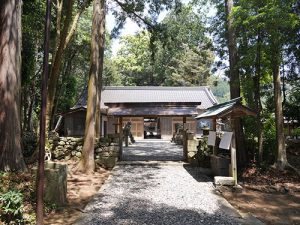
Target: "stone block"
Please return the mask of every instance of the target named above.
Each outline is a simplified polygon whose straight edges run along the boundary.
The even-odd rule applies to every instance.
[[[234,185],[234,179],[235,178],[231,177],[215,176],[214,179],[214,184],[217,185],[232,186]]]
[[[60,164],[52,162],[47,162],[45,165],[45,201],[51,204],[56,204],[54,205],[61,206],[66,205],[67,201],[67,165]]]
[[[198,141],[193,139],[194,140],[188,140],[187,143],[188,152],[197,152]]]
[[[222,157],[211,155],[210,158],[211,167],[215,176],[229,176],[229,167],[230,159]]]

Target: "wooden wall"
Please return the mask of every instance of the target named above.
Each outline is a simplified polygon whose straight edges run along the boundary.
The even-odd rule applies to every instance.
[[[65,136],[84,136],[85,120],[85,115],[86,115],[84,111],[78,111],[80,112],[75,112],[71,114],[65,115],[65,119],[64,128]],[[162,139],[170,139],[175,131],[176,124],[183,124],[183,117],[160,117],[160,125],[161,135]],[[144,117],[123,117],[123,128],[126,123],[130,121],[132,125],[131,131],[134,137],[138,139],[144,138]],[[113,117],[109,117],[103,116],[102,119],[102,135],[105,133],[103,129],[104,121],[105,121],[107,128],[107,134],[114,134],[116,131],[116,124],[118,124],[118,118]],[[186,128],[190,131],[195,133],[200,132],[197,129],[197,121],[191,117],[186,117]],[[117,125],[117,134],[119,131]]]
[[[79,111],[77,112],[73,112],[75,113],[65,115],[64,130],[64,136],[84,136],[85,124],[85,119],[86,115],[85,111]]]
[[[123,120],[123,128],[126,124],[126,123],[130,121],[131,123],[131,132],[134,137],[139,139],[144,138],[144,118],[142,117],[124,117]]]

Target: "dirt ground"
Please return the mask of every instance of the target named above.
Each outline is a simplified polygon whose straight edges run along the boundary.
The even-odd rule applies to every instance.
[[[295,193],[291,194],[271,193],[267,193],[258,191],[251,190],[245,187],[242,192],[236,192],[229,190],[223,190],[222,195],[238,210],[243,213],[250,213],[263,222],[269,225],[300,225],[300,192]]]
[[[76,163],[72,162],[68,162],[68,168],[69,168],[67,185],[68,189],[67,191],[68,205],[63,208],[54,211],[47,215],[44,221],[46,225],[68,225],[72,224],[76,221],[83,211],[87,203],[88,203],[92,196],[96,194],[110,174],[109,170],[106,170],[102,168],[98,168],[93,174],[87,175],[79,173],[75,173],[74,170]]]
[[[287,171],[279,172],[273,168],[263,171],[258,170],[260,169],[254,168],[247,168],[240,176],[240,183],[244,189],[240,190],[237,190],[226,187],[221,187],[219,190],[224,197],[238,210],[243,213],[250,213],[263,222],[269,225],[300,225],[300,179],[294,171]],[[295,149],[288,149],[288,161],[296,168],[300,169],[300,148]]]

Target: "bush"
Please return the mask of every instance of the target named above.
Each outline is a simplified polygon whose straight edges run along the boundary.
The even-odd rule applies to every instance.
[[[291,135],[295,137],[299,137],[300,135],[300,127],[297,128],[292,130]]]
[[[29,157],[33,154],[37,147],[37,137],[35,133],[33,132],[24,132],[23,135],[22,139],[23,149],[23,153],[25,157]]]
[[[23,211],[23,196],[21,192],[13,190],[7,192],[6,193],[0,194],[0,216],[1,222],[3,222],[6,224],[18,224],[22,222],[23,222],[23,215],[22,217]]]
[[[275,119],[272,117],[271,117],[267,119],[266,120],[264,124],[264,140],[263,145],[264,153],[263,158],[266,159],[267,159],[268,163],[272,164],[274,162],[276,154],[276,134]]]
[[[205,138],[199,140],[198,150],[195,157],[196,157],[200,166],[205,168],[209,168],[210,166],[210,156],[212,153],[212,151],[207,144],[207,139]]]

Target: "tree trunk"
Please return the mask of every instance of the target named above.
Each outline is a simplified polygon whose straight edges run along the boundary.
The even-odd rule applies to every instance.
[[[280,59],[279,55],[280,55],[279,51],[280,50],[276,51],[274,55],[272,64],[273,66],[272,70],[273,76],[274,91],[275,111],[276,134],[277,148],[277,160],[275,164],[278,169],[283,170],[285,169],[288,164],[286,154],[285,140],[284,133],[284,122],[282,104],[281,82],[280,77]]]
[[[227,35],[228,45],[229,56],[230,70],[230,91],[231,99],[235,98],[240,97],[240,83],[239,70],[237,65],[238,57],[236,42],[235,30],[233,24],[233,20],[231,16],[232,11],[233,7],[233,0],[225,0],[225,4],[227,21],[227,29],[228,37]],[[236,137],[237,160],[239,165],[245,165],[247,159],[245,150],[244,145],[244,137],[241,119],[237,118],[234,123],[236,128],[234,129]]]
[[[21,147],[21,133],[20,110],[20,104],[21,76],[20,70],[21,68],[21,0],[2,0],[0,3],[0,103],[0,170],[5,171],[21,171],[26,170]]]
[[[59,32],[56,34],[60,36],[59,43],[56,43],[57,47],[58,46],[55,50],[55,58],[53,59],[51,72],[49,78],[48,84],[47,101],[47,105],[46,126],[46,131],[50,131],[52,129],[51,124],[52,119],[53,115],[54,104],[56,92],[57,87],[58,83],[63,56],[65,49],[66,40],[71,23],[72,19],[72,13],[74,2],[74,0],[69,0],[71,1],[67,1],[66,16],[62,33]],[[60,23],[58,26],[60,30]],[[58,41],[57,37],[55,41]]]
[[[89,76],[88,93],[87,107],[85,129],[85,133],[84,144],[82,153],[82,157],[79,163],[78,169],[86,173],[90,173],[94,171],[95,166],[94,157],[95,128],[96,105],[97,97],[97,84],[96,82],[99,75],[100,67],[100,53],[101,29],[100,29],[105,13],[105,0],[94,0],[93,7],[92,37],[91,40],[91,63]]]
[[[101,9],[100,18],[99,45],[99,72],[97,78],[97,95],[96,114],[96,137],[99,138],[101,137],[101,98],[102,82],[104,63],[104,59],[105,39],[105,34],[106,30],[105,25],[105,18],[106,14],[105,7],[105,0],[101,0]]]
[[[51,130],[51,122],[53,119],[53,115],[54,103],[56,94],[56,90],[60,74],[61,66],[63,57],[65,50],[74,34],[80,17],[84,11],[89,5],[91,0],[84,0],[80,8],[72,20],[72,15],[74,3],[74,0],[67,1],[67,6],[65,14],[67,15],[64,21],[64,26],[62,32],[60,32],[60,24],[58,28],[59,30],[56,35],[61,38],[56,37],[56,41],[55,45],[57,46],[53,54],[54,58],[52,63],[52,67],[48,83],[47,104],[46,127],[47,131]],[[62,12],[58,8],[58,13]],[[60,7],[63,5],[59,5]]]
[[[263,135],[264,137],[263,130],[263,124],[261,120],[262,105],[261,100],[260,88],[261,70],[261,48],[262,40],[261,33],[260,29],[258,29],[257,36],[257,41],[256,60],[256,66],[255,64],[256,70],[256,74],[253,79],[254,81],[255,93],[254,91],[255,98],[255,102],[257,114],[257,119],[258,137],[258,159],[260,163],[263,161]]]

